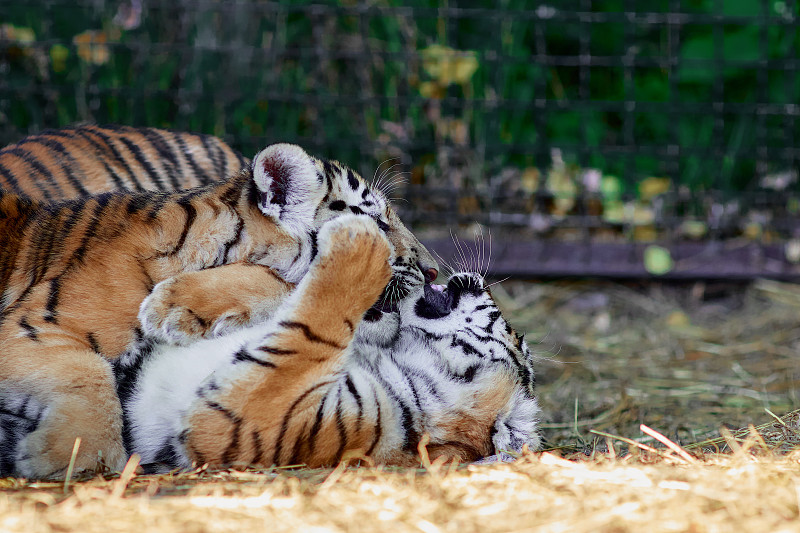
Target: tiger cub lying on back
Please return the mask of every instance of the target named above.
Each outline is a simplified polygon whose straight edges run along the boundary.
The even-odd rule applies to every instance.
[[[431,436],[428,451],[432,459],[444,456],[467,462],[504,451],[519,452],[526,443],[533,450],[541,443],[537,431],[538,406],[533,394],[534,379],[529,348],[504,320],[478,274],[454,274],[445,287],[426,285],[402,300],[398,313],[374,313],[371,309],[391,277],[392,248],[371,218],[347,215],[323,225],[318,239],[319,253],[306,276],[268,322],[182,347],[148,339],[117,361],[118,388],[124,411],[126,448],[154,470],[208,463],[215,466],[305,464],[312,467],[336,464],[347,451],[359,451],[383,464],[418,465],[417,446],[423,434]]]
[[[315,159],[295,145],[277,144],[262,150],[245,170],[217,183],[176,193],[119,192],[55,203],[43,203],[0,190],[0,467],[0,474],[38,478],[64,476],[76,438],[82,438],[74,467],[79,470],[95,468],[99,454],[110,469],[122,469],[126,456],[122,436],[122,415],[110,363],[145,334],[178,343],[197,336],[211,336],[268,318],[305,273],[317,253],[317,232],[324,222],[355,212],[372,217],[396,249],[392,278],[383,303],[393,307],[395,298],[436,277],[436,261],[402,223],[380,191],[374,190],[351,170],[335,162]],[[138,320],[137,311],[147,296],[152,312]],[[26,406],[44,405],[35,418],[27,417]],[[224,299],[208,292],[210,286],[220,294],[236,294],[241,297]],[[13,443],[23,434],[10,460],[6,443]]]

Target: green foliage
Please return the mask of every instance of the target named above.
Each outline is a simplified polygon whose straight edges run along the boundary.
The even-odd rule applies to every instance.
[[[558,1],[536,6],[543,18],[530,17],[531,4],[523,0],[448,2],[447,7],[468,9],[460,16],[441,14],[441,2],[417,0],[411,9],[398,0],[379,0],[368,7],[349,1],[262,3],[169,1],[148,2],[141,23],[120,28],[116,3],[96,3],[49,2],[46,12],[33,2],[4,6],[2,50],[9,65],[0,88],[0,128],[8,134],[85,120],[142,124],[204,131],[224,136],[248,154],[275,140],[299,141],[318,153],[374,167],[374,161],[398,156],[407,161],[434,161],[419,172],[422,182],[437,176],[463,184],[511,167],[550,167],[551,148],[559,148],[567,163],[596,168],[615,179],[619,197],[634,194],[641,179],[662,175],[693,189],[746,190],[754,186],[756,142],[782,144],[788,131],[798,139],[797,125],[787,126],[782,117],[718,113],[709,108],[712,101],[785,105],[799,102],[800,78],[796,71],[773,70],[758,76],[761,62],[796,57],[800,44],[796,25],[761,24],[758,17],[796,17],[783,2],[689,0],[679,3],[686,14],[733,16],[724,24],[653,24],[617,18],[588,22],[575,17],[548,19],[546,11],[572,13],[584,3]],[[619,0],[594,0],[590,6],[595,13],[624,13],[628,4]],[[673,2],[651,2],[647,13],[666,13]],[[602,61],[582,66],[574,61],[587,54]],[[674,111],[684,104],[697,104],[699,111]],[[663,148],[676,147],[669,166]],[[458,164],[478,169],[453,173]],[[481,17],[468,15],[471,8],[483,9]],[[9,27],[17,30],[17,41],[8,38]]]

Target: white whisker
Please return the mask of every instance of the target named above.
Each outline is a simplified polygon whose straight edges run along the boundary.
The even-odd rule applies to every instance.
[[[504,278],[493,282],[485,286],[486,289],[488,289],[493,286],[504,282],[509,280],[511,277],[509,276]]]

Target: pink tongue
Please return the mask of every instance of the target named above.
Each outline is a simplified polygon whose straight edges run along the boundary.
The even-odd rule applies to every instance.
[[[443,292],[445,288],[445,286],[443,285],[439,285],[431,284],[430,286],[434,291],[439,292]]]

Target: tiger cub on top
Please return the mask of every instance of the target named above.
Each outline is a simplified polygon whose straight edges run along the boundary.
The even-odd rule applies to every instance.
[[[395,299],[437,277],[436,261],[401,221],[382,194],[341,163],[313,158],[298,146],[278,144],[264,148],[242,172],[203,187],[169,193],[121,191],[54,203],[41,202],[0,189],[0,476],[15,475],[32,478],[63,477],[70,462],[76,437],[82,441],[72,464],[76,470],[95,469],[100,454],[107,467],[121,470],[127,457],[122,437],[122,411],[116,391],[111,363],[146,333],[176,342],[196,336],[215,336],[227,330],[266,320],[305,274],[317,252],[317,230],[328,220],[355,213],[371,216],[395,248],[394,273],[384,304],[394,305]],[[138,307],[147,296],[154,312],[137,319]],[[238,298],[220,299],[217,294],[237,293]]]
[[[312,467],[336,464],[346,452],[360,452],[383,464],[418,465],[418,445],[424,433],[431,437],[427,449],[431,459],[443,456],[467,462],[497,453],[519,452],[526,443],[533,451],[540,443],[537,427],[539,408],[533,394],[534,380],[531,351],[506,323],[478,274],[455,274],[445,286],[426,285],[399,302],[399,312],[383,313],[372,307],[390,279],[394,250],[371,217],[349,215],[324,224],[319,235],[319,252],[306,275],[268,322],[182,347],[147,339],[117,362],[118,389],[124,412],[124,439],[128,453],[138,453],[152,471],[208,463],[212,465],[283,465],[303,463]],[[139,314],[148,314],[149,301],[145,301]]]

